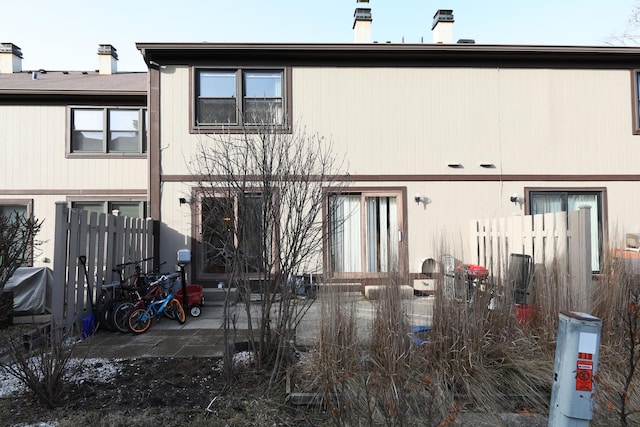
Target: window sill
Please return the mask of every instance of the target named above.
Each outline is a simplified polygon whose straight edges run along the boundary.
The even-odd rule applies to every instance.
[[[256,134],[274,131],[281,133],[292,133],[291,127],[284,125],[265,126],[255,125],[238,126],[236,125],[223,125],[219,126],[205,125],[193,126],[190,130],[190,134]]]
[[[121,158],[134,159],[147,159],[147,153],[66,153],[65,157],[68,159],[94,159],[98,158],[105,159],[117,159]]]

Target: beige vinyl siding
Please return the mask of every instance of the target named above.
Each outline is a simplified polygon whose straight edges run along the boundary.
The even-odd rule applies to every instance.
[[[448,252],[469,256],[468,238],[470,219],[505,217],[526,214],[524,206],[510,202],[509,196],[516,193],[522,198],[525,187],[576,189],[606,188],[605,210],[611,239],[628,232],[640,233],[640,220],[637,214],[640,199],[635,182],[542,180],[536,181],[500,181],[500,175],[591,175],[637,175],[640,156],[640,137],[632,134],[630,70],[610,70],[455,68],[348,68],[294,67],[292,73],[292,116],[296,127],[332,140],[337,156],[345,155],[350,175],[408,176],[408,181],[356,181],[353,186],[371,188],[406,187],[405,214],[409,272],[418,272],[421,260]],[[190,69],[185,66],[168,66],[161,70],[161,142],[162,173],[166,176],[189,174],[187,163],[197,154],[197,145],[210,139],[211,135],[190,134],[189,111],[193,97],[189,83]],[[178,206],[178,197],[190,196],[194,182],[165,182],[162,195],[163,237],[162,260],[175,260],[175,250],[188,246],[191,227],[190,206]],[[416,181],[414,177],[430,175],[492,175],[490,181]],[[416,204],[413,199],[416,193],[429,200],[426,204]],[[447,168],[447,163],[461,163],[462,169]],[[484,162],[495,164],[495,168],[480,168]]]
[[[431,174],[451,173],[448,162],[461,163],[464,167],[453,172],[474,174],[487,172],[479,167],[479,162],[492,161],[504,173],[518,174],[635,173],[634,165],[621,159],[617,153],[626,152],[637,158],[640,146],[631,132],[631,112],[629,71],[605,70],[586,71],[574,70],[455,69],[341,69],[296,68],[293,73],[294,119],[299,118],[312,130],[332,138],[337,148],[348,154],[352,174],[382,173]],[[591,160],[593,152],[602,157],[598,163]],[[567,165],[567,158],[577,160]]]
[[[63,106],[0,106],[0,141],[3,141],[3,155],[16,160],[16,167],[1,169],[0,174],[1,189],[27,190],[32,189],[40,190],[47,189],[65,190],[80,189],[86,190],[97,189],[147,189],[148,167],[146,158],[66,158],[67,134],[67,108]]]
[[[146,158],[66,158],[67,134],[67,108],[63,106],[0,106],[0,142],[2,146],[2,155],[8,167],[0,168],[0,200],[33,201],[33,215],[44,222],[37,239],[42,242],[34,254],[34,266],[53,266],[44,260],[52,261],[55,238],[55,201],[67,201],[70,197],[99,200],[107,200],[117,198],[129,198],[137,200],[146,200],[145,192],[148,180],[148,167]]]

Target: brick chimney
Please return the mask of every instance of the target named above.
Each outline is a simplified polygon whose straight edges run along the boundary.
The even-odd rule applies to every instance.
[[[354,14],[354,22],[353,26],[354,34],[354,43],[371,43],[371,26],[372,20],[371,9],[367,7],[356,7]],[[368,6],[369,0],[357,0],[358,6]]]
[[[453,25],[454,21],[453,10],[447,10],[439,9],[434,16],[432,26],[433,43],[438,44],[449,44],[453,43]]]
[[[23,56],[20,48],[16,45],[12,43],[0,43],[0,74],[4,74],[17,73],[22,71],[22,62]]]
[[[100,44],[98,49],[99,63],[99,74],[104,75],[108,75],[117,73],[117,63],[118,57],[117,53],[116,48],[109,44]]]

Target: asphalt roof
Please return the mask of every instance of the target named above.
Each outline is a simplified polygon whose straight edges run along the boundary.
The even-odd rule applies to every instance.
[[[39,70],[37,71],[25,71],[7,74],[0,74],[0,94],[5,93],[72,94],[103,94],[107,93],[111,95],[146,95],[147,87],[147,72],[121,72],[108,75],[102,75],[97,72],[65,71],[49,71]],[[36,78],[33,77],[35,72]]]

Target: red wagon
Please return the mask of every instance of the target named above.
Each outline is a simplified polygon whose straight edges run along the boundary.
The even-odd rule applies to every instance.
[[[194,317],[198,317],[201,312],[201,308],[204,302],[203,291],[203,285],[192,284],[186,286],[187,294],[187,303],[184,308],[189,310],[190,314]],[[175,295],[175,299],[176,297],[182,304],[183,300],[183,292],[182,287],[179,287]]]

